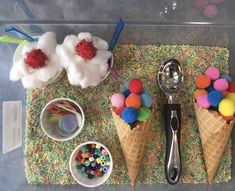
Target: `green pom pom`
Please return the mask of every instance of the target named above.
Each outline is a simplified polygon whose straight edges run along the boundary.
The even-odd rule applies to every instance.
[[[142,108],[138,109],[138,113],[137,120],[141,122],[143,122],[149,118],[151,114],[151,110],[145,107],[140,107]]]

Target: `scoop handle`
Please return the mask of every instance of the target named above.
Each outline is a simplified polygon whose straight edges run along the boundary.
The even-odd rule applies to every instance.
[[[178,104],[165,104],[164,107],[164,119],[165,123],[166,141],[166,145],[165,166],[165,175],[168,183],[171,184],[176,184],[179,180],[181,173],[182,167],[181,167],[180,146],[180,139],[181,119],[181,112],[180,105]]]

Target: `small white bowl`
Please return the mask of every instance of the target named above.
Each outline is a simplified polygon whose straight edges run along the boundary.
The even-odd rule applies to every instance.
[[[110,176],[112,172],[113,167],[113,163],[112,156],[109,150],[102,144],[98,142],[93,141],[89,141],[84,143],[83,143],[76,147],[74,151],[72,153],[70,157],[69,168],[71,173],[73,177],[79,184],[83,186],[92,188],[95,187],[102,185]],[[110,165],[107,172],[101,177],[94,177],[93,179],[89,179],[89,178],[83,176],[76,167],[77,162],[74,160],[77,154],[82,148],[82,146],[89,144],[97,144],[106,149],[110,158]]]
[[[45,134],[52,139],[56,141],[67,141],[72,139],[78,135],[80,133],[84,126],[85,120],[85,116],[83,110],[80,105],[76,102],[68,98],[56,98],[47,103],[45,107],[43,109],[40,116],[40,121],[41,127]],[[47,119],[48,113],[49,115],[48,107],[54,104],[59,101],[67,101],[72,103],[76,105],[80,113],[82,118],[82,122],[75,132],[71,135],[66,137],[61,137],[53,131],[53,127],[48,123],[46,119]]]

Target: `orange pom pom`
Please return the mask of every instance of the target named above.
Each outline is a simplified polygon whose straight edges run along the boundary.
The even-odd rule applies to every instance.
[[[211,80],[208,76],[202,75],[198,75],[200,76],[197,76],[196,82],[196,86],[199,88],[203,89],[208,87],[210,85],[211,81]]]
[[[225,116],[221,114],[220,114],[222,118],[228,122],[234,119],[234,116]]]
[[[204,95],[208,95],[208,92],[206,90],[202,89],[198,89],[194,91],[194,98],[196,99],[201,96]]]
[[[127,97],[125,103],[127,107],[137,108],[135,109],[137,109],[141,107],[141,99],[139,95],[131,95]]]

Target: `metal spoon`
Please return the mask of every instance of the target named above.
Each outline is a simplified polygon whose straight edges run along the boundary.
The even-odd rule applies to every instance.
[[[164,105],[164,116],[166,136],[166,144],[165,167],[165,172],[168,183],[172,184],[176,184],[179,180],[181,173],[180,145],[180,140],[181,118],[181,114],[180,105],[176,103],[176,96],[182,85],[183,79],[183,73],[179,61],[175,59],[169,59],[162,63],[159,70],[158,77],[158,82],[161,89],[166,95],[168,99],[168,103]]]

